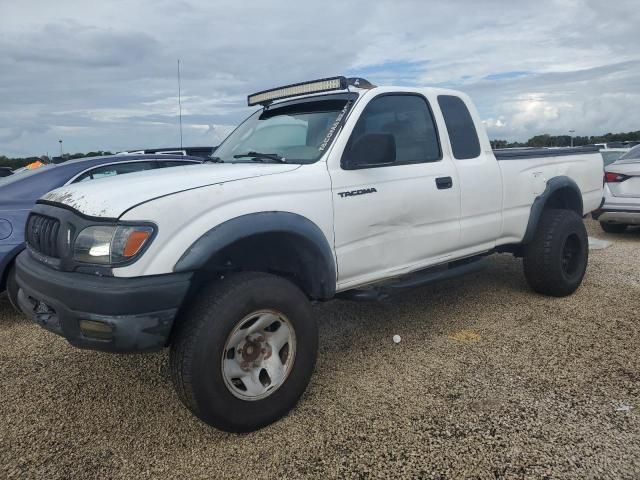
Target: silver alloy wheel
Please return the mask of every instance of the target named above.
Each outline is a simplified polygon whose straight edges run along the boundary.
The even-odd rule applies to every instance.
[[[233,395],[243,400],[252,401],[266,398],[274,392],[284,383],[292,368],[296,352],[296,340],[293,326],[284,314],[271,310],[261,310],[246,316],[238,323],[227,339],[222,358],[222,373],[226,386]]]

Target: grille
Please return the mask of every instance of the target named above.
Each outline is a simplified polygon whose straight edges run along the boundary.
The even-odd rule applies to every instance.
[[[29,246],[38,252],[48,257],[59,258],[57,237],[60,227],[60,222],[56,219],[42,215],[36,214],[31,214],[28,219],[26,232],[27,242]]]

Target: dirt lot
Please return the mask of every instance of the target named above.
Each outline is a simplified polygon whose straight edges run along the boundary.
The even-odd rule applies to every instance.
[[[3,298],[0,302],[0,478],[289,478],[312,477],[534,478],[640,478],[640,230],[622,235],[606,235],[590,222],[590,234],[615,242],[608,249],[593,251],[584,286],[570,298],[554,299],[537,296],[527,289],[518,260],[506,255],[493,257],[487,270],[465,278],[409,292],[386,302],[366,304],[337,301],[316,307],[321,333],[321,349],[315,377],[299,405],[287,418],[257,433],[239,436],[221,433],[201,424],[180,405],[167,376],[167,353],[134,356],[114,355],[72,349],[65,341],[17,317]],[[394,333],[403,336],[400,344],[392,343]]]

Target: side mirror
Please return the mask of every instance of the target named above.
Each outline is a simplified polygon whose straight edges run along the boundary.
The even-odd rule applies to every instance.
[[[386,133],[368,133],[357,138],[354,142],[349,144],[343,155],[342,164],[343,168],[348,170],[351,169],[370,168],[394,164],[396,159],[396,149],[395,138],[392,134]]]

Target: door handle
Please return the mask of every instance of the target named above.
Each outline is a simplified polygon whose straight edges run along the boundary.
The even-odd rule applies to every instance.
[[[453,184],[453,181],[451,177],[439,177],[435,179],[436,185],[438,189],[447,189],[452,188]]]

